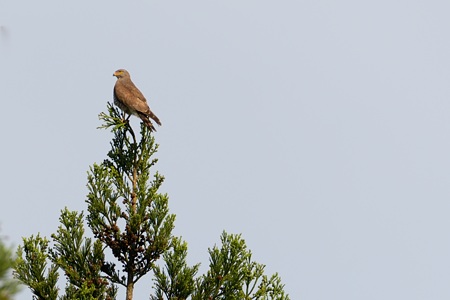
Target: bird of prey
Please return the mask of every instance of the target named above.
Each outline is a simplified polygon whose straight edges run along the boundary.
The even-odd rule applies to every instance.
[[[114,104],[118,106],[123,112],[130,115],[134,115],[140,118],[148,128],[152,131],[156,131],[156,130],[149,118],[153,119],[157,124],[161,126],[161,122],[158,118],[150,109],[145,98],[141,92],[134,84],[131,80],[129,72],[123,69],[120,69],[114,72],[113,76],[117,77],[113,92]]]

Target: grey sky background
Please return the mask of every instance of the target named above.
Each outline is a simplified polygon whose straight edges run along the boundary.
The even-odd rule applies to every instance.
[[[170,195],[170,210],[177,215],[175,234],[183,237],[189,244],[189,263],[202,262],[202,273],[208,266],[207,248],[219,242],[220,232],[242,233],[256,261],[266,264],[267,273],[279,272],[292,299],[448,299],[450,295],[450,162],[450,72],[450,1],[195,1],[24,1],[0,0],[0,81],[2,112],[2,141],[0,150],[2,205],[0,212],[1,234],[8,236],[8,243],[18,245],[23,237],[39,232],[47,237],[57,229],[60,209],[85,210],[86,172],[91,164],[103,161],[109,148],[110,132],[95,129],[100,123],[97,116],[112,99],[113,73],[117,68],[127,68],[163,124],[155,135],[160,146],[157,168],[167,178],[162,190]],[[148,299],[151,275],[139,281],[135,299]],[[25,289],[16,299],[31,299],[31,293]]]

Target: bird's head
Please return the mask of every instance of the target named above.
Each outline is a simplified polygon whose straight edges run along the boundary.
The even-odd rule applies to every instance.
[[[130,77],[129,72],[124,69],[120,69],[116,71],[115,71],[113,75],[114,76],[118,78],[119,80],[119,78]]]

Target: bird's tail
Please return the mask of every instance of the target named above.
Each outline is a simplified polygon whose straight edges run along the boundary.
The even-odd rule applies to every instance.
[[[150,110],[149,110],[147,114],[151,119],[152,119],[160,126],[162,125],[158,117]]]
[[[156,130],[152,123],[147,116],[143,114],[139,114],[139,116],[140,118],[149,129],[151,132],[155,132]]]

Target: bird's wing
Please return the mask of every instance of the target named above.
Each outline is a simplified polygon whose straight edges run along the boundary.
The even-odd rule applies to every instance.
[[[121,81],[117,81],[114,90],[115,95],[118,101],[122,102],[125,106],[135,111],[145,113],[149,110],[149,107],[144,96],[139,90],[131,81],[125,84],[124,85]]]

